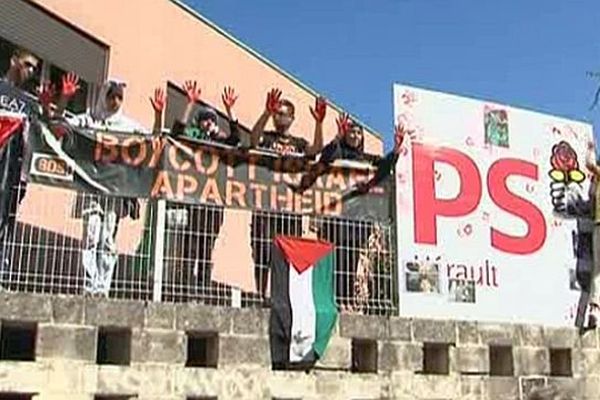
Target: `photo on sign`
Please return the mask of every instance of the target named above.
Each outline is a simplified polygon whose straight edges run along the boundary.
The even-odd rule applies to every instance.
[[[449,300],[453,302],[468,303],[476,303],[476,286],[474,280],[454,279],[450,279],[448,284],[448,288]]]
[[[407,271],[405,275],[406,281],[406,290],[409,292],[434,293],[440,293],[439,270],[439,264],[435,262],[430,261],[428,257],[425,261],[414,260],[406,263],[406,269]]]
[[[484,110],[485,143],[490,145],[508,148],[509,146],[509,138],[508,115],[506,110],[492,109],[486,106]]]

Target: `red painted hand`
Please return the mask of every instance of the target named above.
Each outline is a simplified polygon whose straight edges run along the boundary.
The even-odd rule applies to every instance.
[[[313,117],[318,123],[322,123],[324,120],[326,116],[327,106],[327,100],[324,98],[319,96],[316,100],[315,102],[315,106],[314,108],[310,107],[310,111]]]
[[[272,90],[268,92],[267,96],[266,107],[267,112],[272,115],[278,112],[281,106],[281,101],[282,91],[278,89],[272,89]]]
[[[338,129],[337,137],[340,138],[344,136],[349,131],[351,123],[350,120],[349,115],[346,113],[342,113],[336,120],[336,122]]]
[[[235,90],[231,87],[226,87],[222,95],[222,101],[224,105],[227,110],[231,110],[235,104],[238,98],[239,97],[235,94]]]
[[[79,78],[74,72],[70,72],[67,74],[62,76],[62,95],[68,98],[72,97],[80,88],[79,83]]]
[[[201,97],[201,89],[197,86],[197,82],[195,81],[189,81],[189,80],[184,83],[184,89],[186,93],[188,100],[189,103],[195,103],[199,101]]]
[[[53,100],[55,94],[55,90],[53,84],[49,81],[45,81],[40,88],[39,91],[38,97],[40,102],[43,107],[49,107],[51,103]]]
[[[164,109],[166,101],[163,89],[159,88],[156,88],[154,92],[154,97],[150,97],[150,101],[155,112],[157,113],[161,113]]]

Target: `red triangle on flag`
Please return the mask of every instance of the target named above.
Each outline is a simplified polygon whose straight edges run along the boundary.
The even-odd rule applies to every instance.
[[[19,117],[13,117],[4,115],[0,115],[0,148],[4,146],[12,136],[13,134],[17,132],[22,125],[23,119]]]
[[[333,250],[334,245],[328,242],[311,239],[307,239],[298,237],[282,236],[278,236],[274,238],[275,244],[280,248],[285,258],[300,274],[316,263],[324,256]]]

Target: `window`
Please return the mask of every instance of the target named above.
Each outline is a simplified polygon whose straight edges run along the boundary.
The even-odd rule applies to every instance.
[[[0,336],[0,360],[26,361],[35,361],[37,326],[33,323],[3,322],[1,327]]]
[[[437,343],[424,343],[423,348],[423,371],[425,374],[444,375],[449,375],[449,344]]]
[[[197,333],[193,332],[187,334],[187,352],[186,367],[201,367],[216,368],[218,364],[218,333]]]
[[[377,341],[373,340],[353,339],[351,344],[352,364],[352,372],[365,373],[376,373],[378,369],[378,350]]]
[[[490,375],[493,376],[514,376],[514,371],[513,352],[511,346],[489,346],[489,353]]]
[[[42,81],[48,80],[52,82],[58,96],[61,90],[62,76],[68,72],[50,63],[49,61],[39,58],[40,63],[33,78],[25,84],[24,90],[37,97],[39,87]],[[91,103],[92,85],[80,78],[79,84],[80,89],[67,105],[66,110],[75,114],[86,112]],[[17,47],[12,43],[0,37],[0,71],[3,77],[10,66],[10,61],[14,51]]]
[[[8,70],[10,66],[10,62],[14,52],[17,48],[16,45],[0,37],[0,73],[3,78]],[[26,91],[36,96],[37,96],[37,90],[39,87],[41,81],[42,65],[42,61],[40,58],[40,62],[34,76],[24,87]]]
[[[555,376],[568,377],[572,376],[572,368],[571,349],[550,349],[550,372],[551,376]]]
[[[129,365],[130,361],[131,345],[131,332],[129,329],[107,328],[99,328],[97,344],[97,364]]]

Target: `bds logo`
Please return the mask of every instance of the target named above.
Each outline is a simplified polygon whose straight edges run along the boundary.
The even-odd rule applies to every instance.
[[[49,154],[39,153],[33,153],[30,170],[31,175],[39,176],[66,181],[73,181],[73,171],[64,160],[57,156]]]

